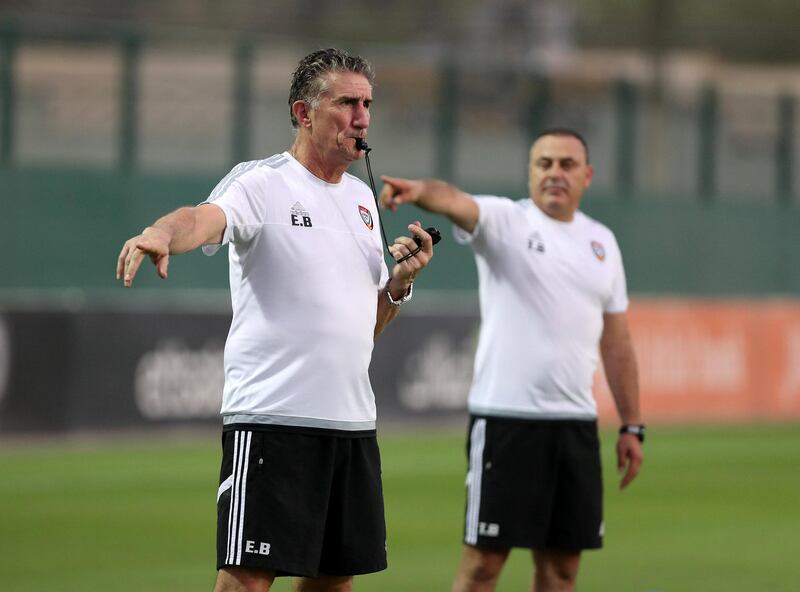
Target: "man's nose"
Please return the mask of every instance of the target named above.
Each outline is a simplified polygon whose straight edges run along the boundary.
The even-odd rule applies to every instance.
[[[369,126],[370,120],[370,114],[368,109],[361,103],[356,109],[354,113],[353,122],[353,126],[361,129],[365,129]]]
[[[567,181],[567,177],[564,173],[563,169],[552,169],[545,175],[544,180],[544,185],[553,185],[562,186],[566,185]]]

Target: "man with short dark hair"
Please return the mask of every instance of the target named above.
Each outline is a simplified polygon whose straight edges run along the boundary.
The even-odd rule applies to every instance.
[[[221,244],[229,244],[230,278],[233,317],[225,348],[225,383],[223,397],[223,457],[217,501],[217,592],[268,592],[276,575],[294,575],[296,591],[351,591],[353,575],[386,569],[386,541],[374,397],[367,372],[375,338],[398,313],[401,304],[411,296],[412,281],[432,256],[432,238],[416,223],[407,227],[422,247],[420,252],[388,270],[384,262],[378,212],[368,186],[345,170],[364,154],[355,141],[366,139],[372,100],[373,70],[367,61],[332,48],[306,55],[293,74],[289,103],[296,139],[290,150],[266,159],[238,164],[199,206],[177,209],[126,242],[118,258],[117,276],[129,288],[144,257],[149,255],[161,276],[166,278],[169,256],[199,248],[212,255]],[[398,237],[389,250],[397,261],[417,248],[412,237]]]
[[[625,471],[620,486],[626,487],[640,470],[644,432],[639,409],[637,367],[626,318],[628,302],[622,258],[612,232],[577,209],[593,175],[585,140],[571,129],[553,129],[540,134],[531,147],[529,170],[530,199],[517,201],[495,196],[472,196],[440,180],[419,181],[385,177],[381,203],[394,210],[402,203],[414,203],[425,210],[446,215],[456,226],[456,236],[474,249],[479,277],[481,331],[469,399],[468,472],[463,558],[453,585],[453,592],[493,591],[511,547],[532,548],[535,569],[533,588],[536,592],[574,591],[582,550],[603,545],[602,488],[596,408],[591,389],[599,351],[622,424],[617,445],[618,468]]]

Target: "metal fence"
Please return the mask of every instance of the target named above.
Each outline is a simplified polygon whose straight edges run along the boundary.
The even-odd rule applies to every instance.
[[[794,87],[800,88],[800,73],[790,69],[746,83],[750,71],[687,59],[655,80],[646,67],[629,68],[621,57],[606,56],[600,69],[597,56],[580,58],[549,75],[490,56],[457,55],[433,48],[385,46],[355,48],[374,62],[378,73],[375,113],[369,137],[384,170],[398,175],[443,177],[474,190],[501,189],[521,195],[526,194],[527,152],[531,137],[546,126],[567,125],[581,130],[589,141],[596,170],[595,184],[603,195],[655,195],[678,199],[747,199],[786,203],[794,200],[797,161]],[[125,174],[141,171],[223,172],[233,163],[284,150],[293,140],[286,101],[291,70],[310,48],[262,39],[246,39],[213,35],[149,35],[127,31],[82,31],[71,34],[20,30],[7,23],[0,28],[0,167],[81,166],[116,169]]]

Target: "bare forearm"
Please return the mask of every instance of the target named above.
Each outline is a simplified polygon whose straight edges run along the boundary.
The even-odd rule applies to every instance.
[[[383,291],[378,295],[378,300],[376,322],[374,333],[375,338],[376,337],[381,334],[387,325],[398,316],[400,307],[390,305]]]
[[[196,222],[193,208],[187,207],[183,207],[168,214],[160,218],[149,227],[144,229],[143,234],[146,234],[152,230],[163,233],[169,246],[169,250],[170,254],[181,254],[192,250],[198,247],[197,240],[195,236]]]
[[[621,420],[625,424],[640,424],[642,419],[639,406],[638,368],[633,343],[628,326],[627,315],[623,313],[604,313],[603,318],[604,325],[600,343],[600,350],[608,383]]]
[[[638,424],[642,423],[639,400],[638,370],[634,351],[632,347],[618,346],[603,348],[603,360],[606,377],[622,424]]]
[[[446,215],[453,223],[469,232],[473,231],[478,221],[479,209],[474,199],[468,194],[444,181],[431,179],[425,180],[405,179],[381,175],[384,185],[378,200],[383,206],[395,211],[400,205],[408,203],[413,204],[429,212]]]
[[[469,194],[446,182],[439,180],[422,180],[422,191],[417,202],[418,206],[433,213],[443,214],[460,227],[471,232],[477,223],[478,215],[478,206]]]
[[[422,188],[417,204],[422,208],[430,212],[448,215],[453,208],[453,204],[458,201],[463,192],[454,186],[444,181],[433,179],[421,180]]]
[[[182,254],[193,250],[205,244],[220,241],[221,236],[213,236],[220,233],[215,229],[210,230],[207,224],[199,224],[199,207],[184,207],[167,214],[148,227],[167,234],[170,254]],[[145,233],[149,230],[145,229]]]
[[[376,338],[394,318],[398,316],[401,307],[392,305],[386,295],[386,287],[378,293],[376,320],[374,335]],[[391,280],[388,287],[391,291],[393,300],[400,300],[408,291],[408,285],[402,283],[397,280]]]

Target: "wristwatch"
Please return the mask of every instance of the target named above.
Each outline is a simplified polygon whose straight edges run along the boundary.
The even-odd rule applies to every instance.
[[[389,287],[390,286],[391,278],[387,283],[385,288],[385,292],[387,296],[389,302],[393,307],[398,307],[412,298],[413,290],[413,281],[409,286],[407,292],[400,298],[396,300],[392,297]]]
[[[618,434],[632,434],[636,436],[641,443],[643,443],[645,438],[645,434],[646,430],[645,425],[626,424],[621,426]]]

